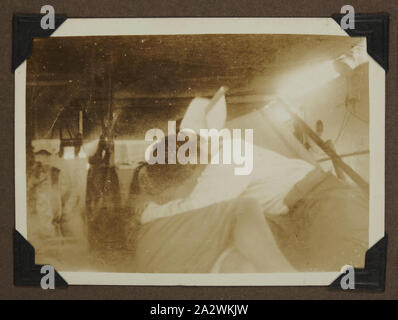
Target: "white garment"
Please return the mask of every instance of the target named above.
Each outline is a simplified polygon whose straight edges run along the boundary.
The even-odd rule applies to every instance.
[[[305,176],[309,172],[314,169],[313,165],[299,159],[290,159],[272,151],[257,146],[253,146],[253,171],[248,175],[234,175],[235,164],[208,164],[206,168],[198,179],[197,184],[191,194],[186,198],[172,201],[163,205],[158,205],[154,203],[149,204],[142,215],[141,222],[144,223],[160,218],[174,215],[205,207],[215,203],[233,199],[238,196],[250,197],[256,199],[262,206],[266,214],[275,215],[287,213],[288,209],[284,203],[284,199],[293,186]]]

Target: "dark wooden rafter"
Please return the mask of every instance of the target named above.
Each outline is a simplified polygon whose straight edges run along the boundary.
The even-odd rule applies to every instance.
[[[360,175],[347,164],[341,158],[331,146],[323,141],[304,120],[301,119],[298,115],[291,111],[289,105],[283,102],[282,105],[285,109],[296,122],[299,123],[302,129],[317,145],[327,155],[331,158],[335,165],[342,169],[360,188],[365,194],[369,196],[369,183],[364,180]]]
[[[352,152],[343,154],[339,154],[340,158],[350,157],[354,156],[363,155],[368,155],[370,154],[370,150],[361,150],[363,151]],[[317,162],[321,162],[333,160],[329,157],[325,157],[327,158],[322,158],[317,160]]]

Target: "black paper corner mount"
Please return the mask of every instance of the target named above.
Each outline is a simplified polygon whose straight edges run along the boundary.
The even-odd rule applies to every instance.
[[[14,271],[14,286],[36,286],[40,287],[41,278],[45,275],[41,273],[41,269],[42,265],[35,265],[35,251],[33,247],[18,231],[14,230],[13,235]],[[62,278],[56,270],[54,270],[55,278],[55,288],[64,288],[68,287],[68,283]]]
[[[346,290],[349,291],[366,290],[383,292],[385,288],[386,265],[387,249],[387,233],[382,239],[381,239],[371,248],[366,252],[365,259],[365,266],[363,269],[359,268],[354,268],[355,274],[355,290]],[[338,289],[342,290],[341,285],[341,279],[346,274],[342,274],[330,284],[329,288],[334,290]]]
[[[37,14],[14,14],[12,21],[12,71],[14,72],[17,67],[25,60],[29,57],[32,51],[32,46],[33,38],[38,37],[48,37],[67,19],[67,15],[62,15],[56,14],[54,18],[55,22],[55,29],[42,29],[40,23],[43,15]]]
[[[367,52],[379,65],[383,67],[386,72],[388,71],[389,63],[389,15],[386,13],[379,13],[375,14],[355,14],[355,29],[345,29],[345,32],[352,37],[366,37],[367,41]],[[341,20],[344,15],[342,14],[332,14],[332,18],[341,26]]]

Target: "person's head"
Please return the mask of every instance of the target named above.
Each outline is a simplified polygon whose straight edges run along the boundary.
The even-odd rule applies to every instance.
[[[179,186],[188,185],[195,182],[197,177],[204,168],[200,163],[200,137],[195,134],[195,139],[188,138],[184,141],[177,141],[176,135],[170,135],[165,137],[153,145],[149,160],[141,163],[137,168],[134,174],[132,184],[130,190],[132,194],[144,194],[154,199],[159,198],[170,201],[169,197],[174,197],[178,198],[178,192],[174,192]],[[185,153],[185,156],[190,159],[196,158],[196,163],[189,162],[185,164],[181,163],[178,158],[179,150],[180,154]],[[188,150],[195,151],[190,155]],[[155,164],[153,160],[157,161]]]

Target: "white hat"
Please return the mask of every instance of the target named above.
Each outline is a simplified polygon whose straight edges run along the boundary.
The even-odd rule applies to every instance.
[[[188,107],[186,112],[183,118],[180,126],[180,130],[187,129],[194,130],[198,135],[201,129],[210,129],[214,128],[219,130],[225,127],[226,117],[227,113],[225,96],[223,95],[217,102],[215,105],[208,110],[207,109],[211,101],[210,99],[202,98],[198,97],[193,99]]]

